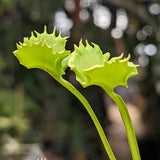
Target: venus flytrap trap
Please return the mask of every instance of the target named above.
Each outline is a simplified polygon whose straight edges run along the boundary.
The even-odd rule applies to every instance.
[[[42,34],[36,32],[32,33],[30,38],[24,38],[24,42],[17,45],[17,50],[13,53],[18,59],[20,63],[29,69],[32,68],[38,68],[43,70],[50,74],[54,78],[62,85],[75,95],[81,102],[89,114],[94,123],[97,130],[99,134],[105,149],[110,159],[110,160],[114,160],[116,159],[114,155],[108,142],[104,132],[95,114],[90,105],[83,95],[70,83],[61,76],[65,74],[66,67],[69,67],[75,72],[77,81],[79,81],[82,86],[85,87],[92,85],[97,85],[103,88],[114,101],[118,105],[120,113],[124,123],[133,159],[134,160],[141,160],[140,156],[136,138],[129,114],[126,106],[122,98],[114,92],[114,88],[120,85],[123,85],[127,87],[127,80],[131,77],[137,74],[136,65],[129,61],[130,57],[122,59],[122,55],[118,57],[115,57],[109,60],[111,54],[107,53],[103,54],[101,50],[98,45],[92,43],[92,47],[86,40],[86,46],[83,45],[81,40],[79,46],[75,46],[75,50],[70,55],[70,51],[65,50],[66,40],[68,38],[62,38],[61,35],[55,36],[55,28],[52,34],[48,34],[45,27]]]
[[[64,69],[61,62],[62,62],[63,59],[69,55],[70,51],[66,51],[65,49],[66,39],[68,38],[62,38],[60,34],[56,37],[55,34],[55,28],[52,34],[48,34],[45,26],[44,32],[41,34],[35,31],[36,37],[32,31],[32,33],[30,38],[24,38],[24,42],[23,43],[17,44],[17,49],[18,50],[14,51],[14,55],[18,58],[20,63],[29,69],[32,68],[38,68],[46,71],[54,75],[51,75],[56,79],[61,77],[64,73]]]
[[[127,82],[129,78],[135,75],[137,75],[137,71],[136,66],[131,62],[129,62],[130,56],[126,58],[122,59],[123,55],[122,53],[119,57],[115,57],[109,60],[110,55],[108,52],[103,55],[101,50],[100,49],[96,44],[92,43],[93,47],[90,46],[86,40],[86,48],[81,41],[79,47],[75,47],[74,51],[71,55],[69,61],[69,66],[76,74],[76,78],[80,83],[83,87],[87,87],[91,85],[97,85],[104,89],[108,95],[112,98],[117,105],[119,109],[126,131],[132,156],[134,160],[140,160],[140,156],[136,138],[132,124],[126,105],[123,100],[119,95],[114,92],[114,88],[115,88],[120,85],[123,85],[127,87]]]

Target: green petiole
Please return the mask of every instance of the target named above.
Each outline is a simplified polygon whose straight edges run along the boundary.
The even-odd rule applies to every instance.
[[[103,144],[107,154],[110,159],[111,160],[116,160],[115,156],[114,155],[107,139],[103,129],[93,110],[92,109],[92,108],[84,96],[70,83],[61,77],[56,77],[53,73],[49,72],[47,72],[63,86],[67,89],[74,95],[76,96],[83,105],[87,111],[92,120],[93,121],[96,128]]]
[[[138,146],[136,136],[134,130],[128,110],[125,103],[121,97],[122,96],[120,96],[112,91],[108,90],[108,88],[103,85],[103,88],[106,92],[113,100],[117,105],[119,109],[120,114],[122,118],[125,128],[128,139],[129,144],[131,153],[132,155],[133,160],[141,160],[141,159]]]

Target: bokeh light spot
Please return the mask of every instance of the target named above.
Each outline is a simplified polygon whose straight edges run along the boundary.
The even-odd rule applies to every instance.
[[[74,0],[65,0],[65,7],[69,12],[73,12],[75,9],[75,4]]]
[[[144,55],[145,56],[141,56],[138,58],[138,62],[141,67],[145,67],[149,64],[149,60],[148,56]]]
[[[58,30],[61,30],[62,36],[69,36],[70,34],[70,29],[71,29],[73,25],[73,21],[67,17],[66,13],[63,11],[59,11],[57,12],[56,12],[54,21],[54,25],[56,26]]]
[[[86,9],[82,9],[79,14],[80,19],[83,21],[87,21],[89,18],[89,13]]]
[[[148,36],[152,35],[153,31],[152,27],[147,25],[143,27],[142,30],[143,35]]]
[[[125,10],[123,9],[118,9],[116,15],[117,15],[116,20],[116,27],[121,29],[124,30],[127,28],[128,24],[128,18]]]
[[[106,29],[109,28],[109,27],[111,23],[111,13],[109,9],[108,8],[101,5],[97,5],[93,10],[93,12],[94,24],[102,29]]]
[[[154,3],[150,5],[148,9],[149,9],[149,12],[153,15],[159,15],[160,13],[160,4]]]
[[[80,0],[80,6],[83,8],[91,7],[91,8],[96,6],[98,4],[97,0]]]
[[[136,55],[137,54],[140,56],[144,55],[144,51],[145,45],[143,43],[139,43],[135,48]]]
[[[143,33],[141,30],[139,30],[136,35],[137,39],[140,41],[142,41],[146,39],[147,38]]]
[[[157,47],[153,44],[149,44],[145,46],[144,50],[146,55],[151,56],[155,55],[157,52]]]
[[[112,37],[116,39],[119,39],[123,37],[123,31],[119,28],[114,28],[113,30],[112,28],[111,35]]]

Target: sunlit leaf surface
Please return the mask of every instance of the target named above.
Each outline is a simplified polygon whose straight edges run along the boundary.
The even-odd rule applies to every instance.
[[[137,65],[136,65],[131,62],[129,62],[130,56],[126,58],[122,59],[123,55],[123,53],[121,56],[112,58],[109,61],[110,53],[106,52],[103,56],[103,54],[100,48],[95,44],[93,44],[93,47],[86,42],[86,46],[84,46],[81,41],[79,47],[75,46],[75,49],[71,56],[69,60],[69,65],[74,72],[75,70],[77,80],[85,87],[89,86],[90,85],[98,85],[102,87],[107,85],[108,88],[112,90],[116,87],[120,85],[123,85],[127,87],[127,80],[131,77],[137,74]]]

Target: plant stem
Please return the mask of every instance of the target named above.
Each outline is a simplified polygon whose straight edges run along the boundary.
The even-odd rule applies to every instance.
[[[116,160],[116,159],[109,144],[102,127],[99,122],[95,114],[90,105],[84,96],[70,83],[62,78],[56,78],[54,74],[54,78],[62,85],[66,88],[74,95],[78,98],[85,108],[93,121],[98,132],[105,149],[110,159],[111,160]]]
[[[104,84],[103,87],[107,93],[114,101],[117,105],[119,109],[121,115],[125,128],[128,139],[129,144],[131,153],[132,155],[133,160],[141,160],[140,154],[139,152],[139,148],[138,146],[136,137],[132,123],[128,110],[125,103],[121,97],[122,96],[120,96],[114,92],[110,90],[106,87],[104,88]]]

